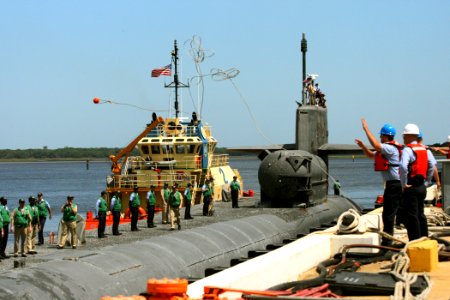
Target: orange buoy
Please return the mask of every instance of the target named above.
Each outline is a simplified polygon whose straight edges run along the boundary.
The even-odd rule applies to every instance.
[[[188,282],[186,279],[173,279],[173,280],[164,278],[160,280],[154,279],[149,279],[147,282],[147,294],[152,295],[151,300],[157,300],[174,299],[171,297],[186,299],[188,298],[186,294],[187,290]]]
[[[93,101],[94,104],[96,104],[100,103],[100,99],[98,98],[94,98]]]

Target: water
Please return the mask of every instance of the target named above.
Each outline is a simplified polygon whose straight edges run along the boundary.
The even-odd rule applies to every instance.
[[[65,203],[67,195],[73,195],[80,213],[85,216],[87,211],[95,211],[95,203],[106,184],[106,177],[110,172],[110,162],[90,162],[88,171],[85,162],[50,162],[28,163],[0,163],[0,195],[8,198],[8,206],[11,211],[18,206],[18,200],[23,197],[27,202],[30,195],[37,197],[37,192],[42,192],[45,198],[51,205],[54,219],[46,221],[45,232],[57,231],[57,226],[61,217],[60,207]],[[329,158],[330,177],[340,180],[342,194],[352,199],[364,208],[372,207],[377,195],[383,192],[381,177],[373,171],[373,163],[370,159],[358,158],[354,161],[350,158]],[[258,192],[260,190],[257,175],[260,161],[255,157],[230,157],[230,164],[233,168],[237,168],[244,180],[245,190],[252,189]],[[329,193],[333,193],[331,182]]]

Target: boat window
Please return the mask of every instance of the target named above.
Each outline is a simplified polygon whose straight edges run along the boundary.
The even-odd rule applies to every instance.
[[[163,139],[162,142],[173,142],[173,140],[171,139]]]
[[[188,153],[196,153],[196,145],[191,144],[189,145],[188,146]]]
[[[159,145],[151,145],[151,150],[152,154],[159,154],[161,153]]]
[[[216,144],[211,144],[211,152],[214,152]]]
[[[176,139],[176,142],[184,142],[186,140],[182,139]]]
[[[145,145],[141,147],[141,150],[143,154],[149,154],[149,149],[147,145]]]
[[[151,142],[159,142],[159,139],[152,139]]]
[[[176,153],[179,154],[184,154],[185,152],[185,145],[183,144],[180,144],[176,145]]]
[[[187,141],[189,142],[193,142],[193,139],[192,138],[188,138]]]
[[[163,154],[168,154],[166,153],[173,154],[174,152],[173,145],[163,145],[162,147],[163,151]]]
[[[143,139],[142,142],[148,142],[148,139]]]

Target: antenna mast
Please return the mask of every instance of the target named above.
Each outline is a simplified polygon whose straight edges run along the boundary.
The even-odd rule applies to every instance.
[[[172,61],[174,65],[174,80],[172,83],[165,85],[165,88],[174,88],[175,90],[175,101],[174,105],[175,111],[175,117],[178,118],[179,114],[179,109],[178,92],[178,88],[187,88],[190,86],[180,82],[178,78],[178,51],[177,42],[175,39],[174,44],[174,49],[171,54],[172,58]]]
[[[306,59],[307,45],[307,41],[305,37],[305,33],[303,33],[302,36],[301,44],[302,60],[302,65],[303,69],[302,76],[303,74],[302,89],[302,104],[304,105],[306,104],[305,93],[305,89],[306,71]]]

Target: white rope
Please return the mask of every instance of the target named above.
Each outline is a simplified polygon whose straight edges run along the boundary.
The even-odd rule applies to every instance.
[[[337,233],[340,234],[361,233],[365,233],[366,229],[365,223],[361,221],[360,215],[357,211],[353,209],[349,209],[349,210],[341,214],[338,219],[337,224]],[[343,222],[348,220],[348,218],[353,218],[353,221],[349,224],[343,224],[345,223]]]
[[[398,253],[392,256],[393,265],[393,269],[390,273],[398,280],[395,286],[394,295],[389,298],[392,300],[423,300],[427,299],[428,295],[431,290],[431,283],[428,275],[424,273],[423,274],[413,273],[408,273],[410,262],[409,257],[406,252],[410,244],[418,242],[423,240],[427,240],[429,238],[423,237],[422,238],[408,242],[402,250]],[[427,288],[422,291],[422,293],[415,296],[411,293],[410,288],[412,284],[416,281],[419,275],[423,275],[427,284]]]

